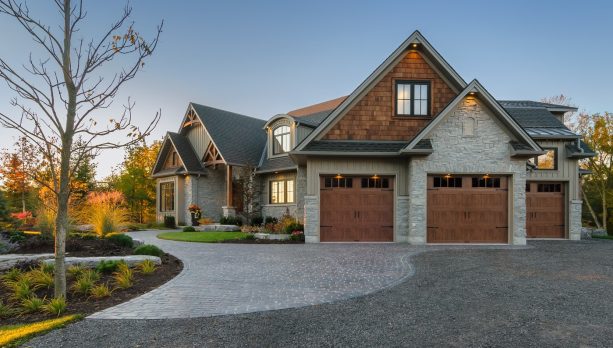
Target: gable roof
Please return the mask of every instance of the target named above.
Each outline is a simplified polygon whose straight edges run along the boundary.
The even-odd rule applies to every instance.
[[[178,173],[187,174],[200,174],[204,173],[204,169],[201,164],[188,139],[179,133],[167,132],[162,144],[161,148],[152,171],[152,176],[156,177],[180,174]],[[163,169],[163,166],[166,159],[171,148],[174,148],[182,162],[182,166],[175,168],[169,168]]]
[[[503,107],[508,108],[545,108],[551,111],[576,111],[579,110],[575,107],[557,104],[553,104],[549,103],[532,101],[528,100],[499,100],[499,102]]]
[[[456,108],[459,103],[470,93],[475,93],[494,113],[507,128],[513,134],[517,137],[517,141],[523,146],[522,155],[530,153],[538,154],[542,154],[542,149],[526,132],[515,120],[491,95],[479,82],[475,79],[435,117],[431,120],[429,124],[421,130],[401,152],[411,152],[420,141],[444,119],[446,115]]]
[[[247,165],[256,166],[259,162],[262,150],[266,142],[266,134],[262,131],[262,127],[266,124],[265,120],[255,118],[215,108],[194,103],[190,103],[190,107],[195,111],[222,157],[228,165],[234,165],[243,166]]]
[[[337,98],[319,103],[294,110],[287,112],[287,114],[292,116],[299,117],[310,115],[324,111],[330,110],[335,108],[341,104],[348,96],[342,96]]]
[[[413,47],[419,51],[428,61],[432,63],[437,70],[441,72],[449,83],[451,88],[455,88],[458,92],[466,87],[466,83],[462,78],[444,59],[425,38],[419,31],[415,31],[378,67],[345,99],[329,114],[309,136],[296,147],[296,151],[301,151],[310,142],[317,138],[323,132],[352,105],[354,101],[358,100],[380,80],[382,79],[389,70],[395,66],[398,61],[402,59],[409,48]]]

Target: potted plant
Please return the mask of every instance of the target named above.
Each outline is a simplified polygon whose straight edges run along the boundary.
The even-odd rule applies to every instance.
[[[192,226],[199,226],[199,218],[200,220],[202,214],[199,206],[193,203],[188,207],[188,209],[191,214],[191,220]]]

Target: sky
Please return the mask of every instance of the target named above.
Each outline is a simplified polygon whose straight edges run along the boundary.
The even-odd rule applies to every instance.
[[[108,119],[130,97],[135,103],[134,120],[137,125],[146,125],[159,109],[162,114],[160,122],[148,141],[162,138],[167,131],[177,131],[190,101],[263,119],[301,107],[349,94],[405,39],[415,30],[419,30],[466,81],[476,78],[498,99],[522,99],[535,100],[561,94],[571,97],[574,104],[588,113],[612,111],[613,83],[613,1],[387,1],[383,0],[369,1],[288,1],[204,1],[132,0],[135,30],[150,38],[159,22],[164,21],[163,31],[158,48],[137,77],[124,86],[112,108],[97,116]],[[8,17],[0,15],[0,57],[13,64],[24,64],[31,51],[43,57],[31,39]],[[88,15],[80,35],[87,37],[100,34],[120,13],[126,2],[118,0],[97,1],[84,0]],[[123,150],[110,150],[98,157],[98,179],[105,178],[123,159]],[[33,14],[55,28],[61,21],[59,14],[43,0],[29,2]],[[8,102],[15,95],[0,83],[0,112],[16,114]],[[0,148],[10,148],[18,136],[14,131],[0,128]]]

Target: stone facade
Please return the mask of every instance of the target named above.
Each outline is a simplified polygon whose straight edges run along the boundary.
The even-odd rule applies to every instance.
[[[186,176],[184,181],[185,191],[185,198],[183,202],[185,214],[185,223],[189,224],[191,220],[191,215],[187,208],[190,204],[195,203],[202,209],[202,217],[210,218],[216,221],[223,215],[222,206],[226,206],[226,198],[225,194],[226,190],[225,181],[225,166],[220,166],[215,169],[211,168],[207,169],[207,176]]]
[[[395,231],[395,242],[408,242],[409,232],[409,221],[410,201],[409,196],[397,196],[396,199]]]
[[[581,223],[582,209],[582,200],[571,200],[569,206],[569,222],[568,235],[570,240],[581,240],[582,221]]]
[[[526,243],[525,230],[525,192],[526,170],[525,159],[514,159],[509,157],[509,142],[512,138],[500,126],[490,110],[475,98],[468,97],[434,129],[426,137],[431,139],[434,151],[431,155],[421,158],[413,158],[409,165],[409,234],[408,241],[413,244],[426,244],[427,230],[427,175],[433,173],[472,174],[478,173],[501,174],[510,176],[509,193],[512,197],[510,243],[517,245],[522,245]],[[471,136],[463,134],[463,125],[466,118],[473,118],[475,122],[475,128]]]
[[[305,204],[304,207],[304,213],[305,231],[304,231],[306,243],[318,243],[320,240],[319,232],[320,210],[319,200],[318,196],[309,196],[304,197]]]

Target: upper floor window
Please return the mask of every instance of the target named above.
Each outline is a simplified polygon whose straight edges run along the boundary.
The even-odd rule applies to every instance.
[[[289,126],[279,126],[273,130],[273,155],[285,153],[290,151],[291,147],[291,143],[290,139],[291,133]]]
[[[425,116],[430,115],[430,82],[426,81],[396,81],[396,115],[401,116]]]
[[[536,165],[537,170],[557,170],[557,148],[544,148],[546,153],[535,158],[530,160]]]

